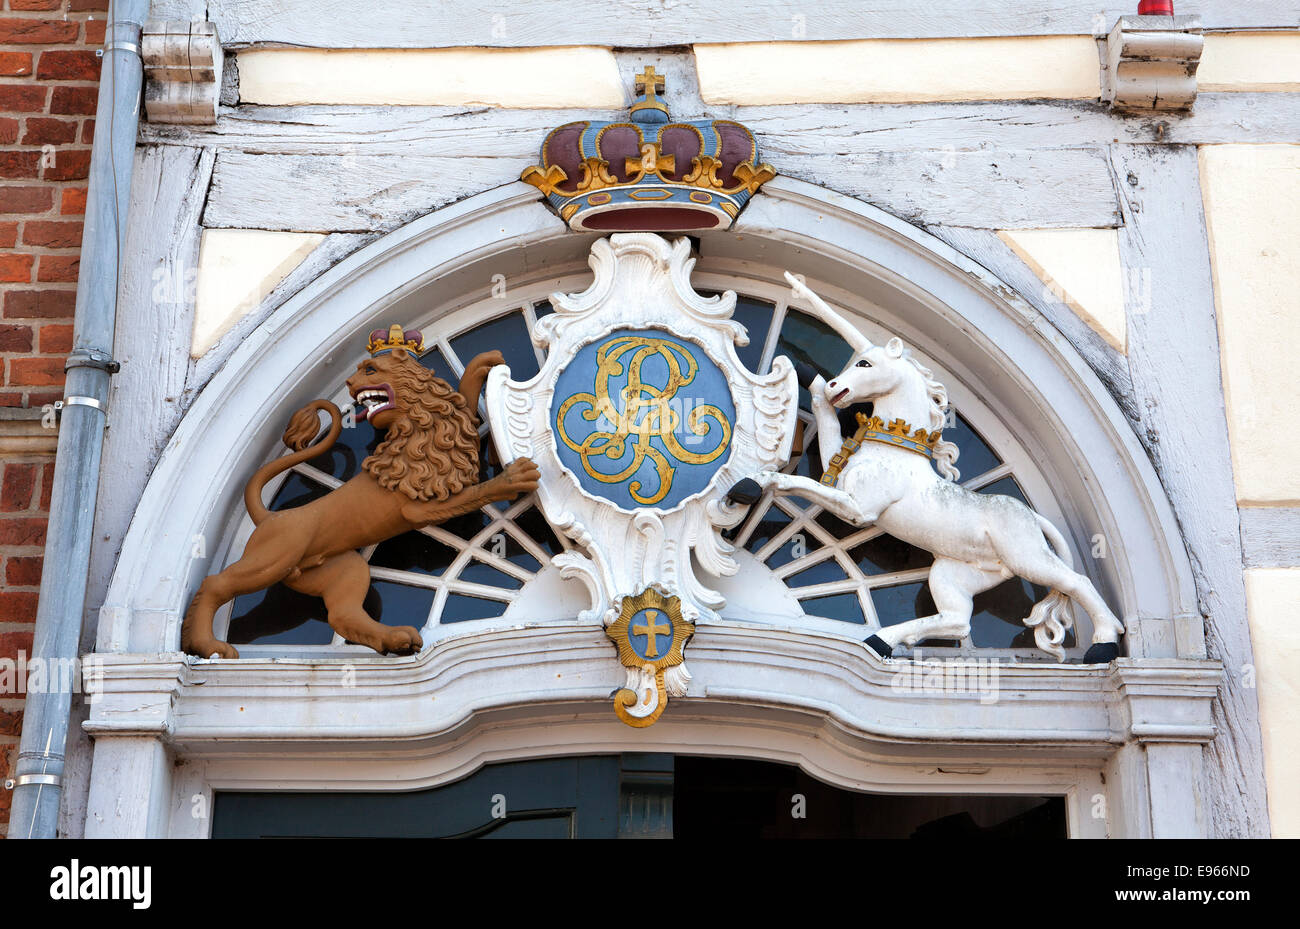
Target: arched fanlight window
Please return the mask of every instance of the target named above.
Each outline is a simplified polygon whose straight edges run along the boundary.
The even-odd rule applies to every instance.
[[[858,529],[797,497],[763,498],[729,535],[742,571],[735,577],[713,579],[728,600],[723,617],[866,637],[874,629],[935,612],[926,584],[932,556],[873,528]],[[551,529],[531,495],[389,540],[362,552],[371,567],[371,588],[363,606],[379,622],[420,627],[426,643],[464,629],[572,618],[587,606],[581,584],[564,580],[548,562],[571,543]],[[972,490],[1016,497],[1064,528],[1062,515],[1049,485],[1006,425],[935,358],[923,360],[948,387],[953,402],[944,437],[959,446],[960,483]],[[422,362],[454,386],[467,360],[483,350],[502,350],[516,381],[535,375],[544,359],[528,335],[539,317],[552,311],[546,297],[558,287],[554,280],[511,293],[509,301],[494,297],[464,307],[423,325],[430,348]],[[810,365],[829,378],[839,372],[852,353],[850,347],[823,323],[787,304],[788,289],[731,275],[696,273],[695,284],[703,293],[734,289],[739,297],[734,317],[748,329],[750,343],[739,351],[740,360],[761,374],[779,354]],[[237,598],[216,618],[231,642],[249,654],[347,646],[329,629],[321,600],[279,586]],[[976,598],[970,635],[961,641],[929,640],[920,648],[1040,660],[1023,620],[1047,591],[1014,577]],[[344,431],[332,450],[289,471],[269,485],[271,510],[296,506],[317,498],[353,476],[379,441],[371,427],[362,422]],[[815,480],[821,473],[809,395],[801,389],[799,446],[807,450],[787,467]],[[237,556],[253,527],[245,517],[225,554],[225,564]],[[339,389],[331,399],[346,410],[352,402],[342,382],[353,369],[350,363],[339,370]],[[485,425],[481,429],[485,466],[493,472],[497,465]],[[1075,658],[1088,636],[1068,634],[1067,655]],[[883,342],[888,333],[862,321],[869,336]],[[559,281],[561,289],[582,290],[585,280]],[[1087,618],[1076,610],[1076,622],[1086,626]]]

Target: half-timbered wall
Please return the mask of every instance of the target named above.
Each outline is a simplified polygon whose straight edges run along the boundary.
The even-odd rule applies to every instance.
[[[1190,625],[1168,628],[1170,656],[1195,639],[1226,671],[1214,709],[1215,738],[1202,749],[1208,835],[1300,835],[1300,810],[1288,785],[1298,775],[1300,647],[1290,618],[1300,594],[1300,480],[1285,416],[1295,381],[1289,360],[1300,348],[1300,5],[1284,1],[1180,3],[1179,12],[1198,13],[1206,32],[1198,98],[1191,112],[1117,114],[1100,102],[1106,34],[1136,4],[966,3],[820,3],[803,10],[786,3],[605,3],[565,19],[538,7],[500,8],[475,2],[354,4],[161,0],[157,17],[215,22],[227,57],[219,120],[209,127],[141,123],[116,348],[123,370],[115,377],[85,638],[107,652],[127,648],[109,627],[122,620],[106,597],[124,539],[156,463],[196,398],[277,310],[350,254],[434,211],[517,181],[549,128],[576,118],[617,118],[630,100],[632,73],[649,63],[668,76],[665,98],[676,118],[725,117],[745,122],[782,178],[816,185],[828,200],[867,203],[950,246],[971,269],[1003,284],[1027,327],[1051,332],[1088,365],[1154,470],[1191,570],[1196,596]],[[84,735],[76,747],[64,829],[82,832],[93,751]],[[748,246],[742,221],[735,234],[701,237],[703,256],[778,263],[786,257]],[[758,240],[779,223],[782,194],[758,196],[745,214]],[[483,280],[454,282],[467,300],[492,288],[491,260],[473,265]],[[1152,746],[1153,764],[1178,764],[1176,751]]]

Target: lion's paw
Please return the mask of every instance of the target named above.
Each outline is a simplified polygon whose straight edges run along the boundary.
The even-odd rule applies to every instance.
[[[383,643],[385,652],[400,655],[409,655],[417,653],[422,647],[422,639],[417,630],[410,626],[392,627],[384,632]]]
[[[502,352],[498,350],[493,350],[474,356],[466,367],[466,370],[477,369],[489,369],[496,366],[506,364],[506,361]]]
[[[213,638],[205,640],[183,644],[183,650],[187,653],[203,659],[209,658],[238,659],[240,654],[237,649],[228,643]]]
[[[520,457],[510,462],[500,475],[503,484],[502,491],[512,495],[531,492],[537,488],[540,478],[540,472],[537,465],[530,459],[526,457]]]

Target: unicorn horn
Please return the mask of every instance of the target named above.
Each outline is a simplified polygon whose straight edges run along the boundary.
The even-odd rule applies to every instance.
[[[855,353],[862,353],[871,348],[872,344],[866,336],[847,320],[842,317],[802,281],[787,271],[784,276],[790,284],[795,297],[805,299],[810,306],[810,314],[826,324],[849,343]]]

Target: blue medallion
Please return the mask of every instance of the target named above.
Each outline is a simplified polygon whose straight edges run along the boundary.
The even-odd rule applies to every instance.
[[[661,609],[646,608],[634,613],[628,624],[628,642],[635,654],[643,660],[654,661],[664,658],[671,649],[673,640],[673,628],[671,620],[667,612]]]
[[[583,489],[626,510],[649,506],[667,510],[705,489],[726,460],[735,421],[735,408],[726,375],[699,346],[658,329],[618,330],[582,347],[557,379],[551,415],[560,461],[575,475]]]

